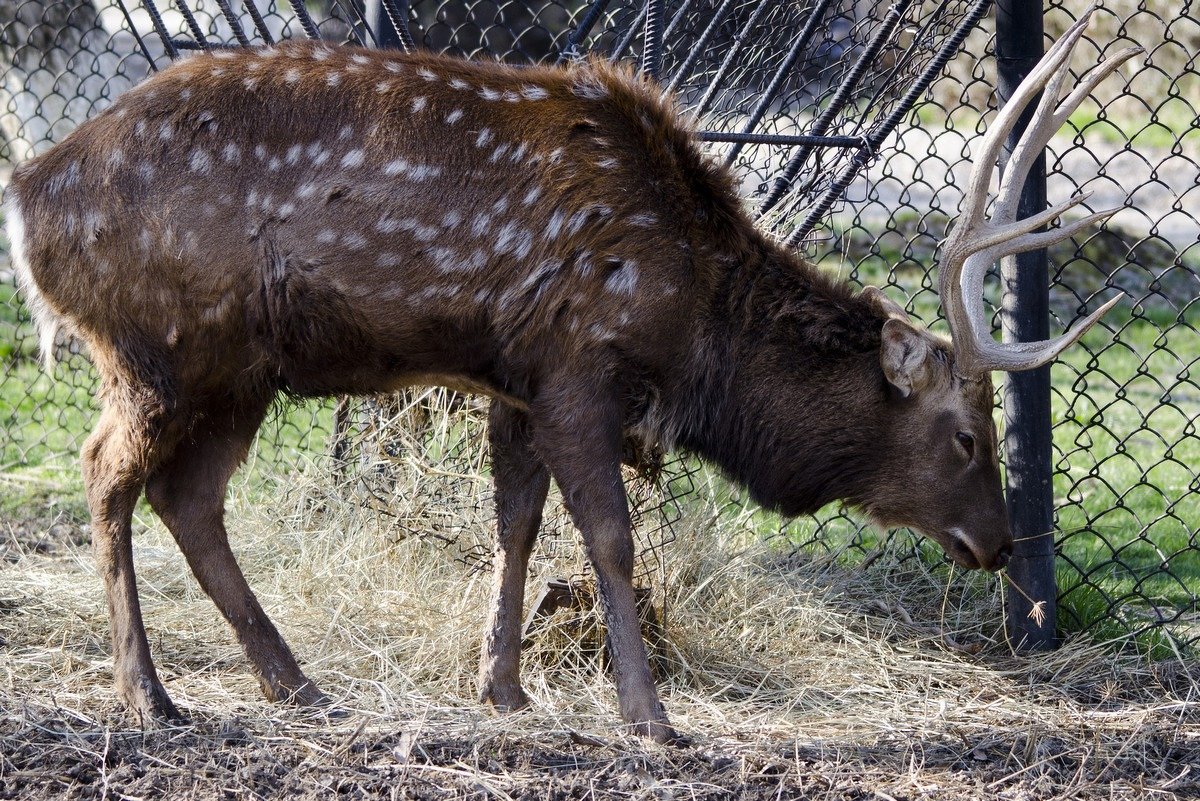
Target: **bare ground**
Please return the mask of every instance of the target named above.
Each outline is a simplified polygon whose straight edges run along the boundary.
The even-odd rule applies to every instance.
[[[406,467],[388,516],[382,517],[325,478],[294,478],[264,505],[262,492],[236,488],[230,518],[249,579],[315,679],[338,700],[332,717],[263,702],[239,652],[156,520],[138,515],[136,536],[141,596],[160,673],[189,723],[144,729],[119,713],[112,692],[104,605],[88,552],[86,528],[67,518],[0,521],[0,798],[492,798],[1134,799],[1200,797],[1200,669],[1191,655],[1156,664],[1110,646],[1072,641],[1054,655],[1014,656],[1003,641],[995,579],[932,573],[917,560],[878,560],[864,573],[787,552],[749,532],[747,520],[719,517],[701,500],[684,521],[655,581],[667,612],[666,643],[659,653],[665,698],[677,726],[693,738],[682,748],[665,748],[624,736],[616,722],[612,688],[586,642],[548,635],[527,648],[524,679],[535,702],[532,711],[496,717],[474,703],[472,675],[489,578],[469,572],[444,545],[400,533],[434,497],[446,508],[447,480],[462,491],[479,477]],[[579,565],[560,511],[552,507],[537,575],[570,575]],[[487,542],[486,504],[469,500],[443,528]]]

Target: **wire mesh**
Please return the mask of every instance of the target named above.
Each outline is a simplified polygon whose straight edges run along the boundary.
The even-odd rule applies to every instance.
[[[1098,12],[1076,62],[1090,64],[1132,43],[1149,51],[1075,113],[1049,150],[1051,200],[1077,189],[1095,191],[1085,208],[1125,207],[1113,220],[1052,249],[1052,312],[1062,326],[1118,291],[1128,299],[1053,368],[1055,492],[1058,540],[1061,624],[1102,637],[1134,632],[1156,645],[1200,642],[1200,377],[1200,224],[1194,211],[1200,198],[1200,65],[1200,19],[1189,5],[1160,0],[1117,0]],[[916,317],[940,328],[934,273],[936,247],[959,209],[973,141],[995,112],[992,30],[986,2],[673,0],[662,5],[660,51],[651,59],[684,108],[698,117],[714,157],[732,164],[760,224],[851,281],[881,285]],[[44,149],[171,58],[199,48],[242,46],[304,36],[371,45],[387,33],[386,19],[356,0],[309,2],[21,0],[0,5],[0,58],[6,66],[0,92],[0,158],[12,165]],[[383,9],[404,16],[417,46],[474,58],[498,58],[515,63],[552,62],[592,54],[641,61],[646,5],[630,0],[565,0],[520,4],[496,0],[416,0]],[[52,382],[35,364],[35,341],[7,268],[0,266],[0,440],[5,471],[32,469],[62,454],[75,454],[96,412],[94,373],[74,354]],[[286,468],[303,455],[340,453],[368,501],[386,506],[386,465],[400,439],[388,421],[398,417],[425,434],[418,449],[455,447],[464,467],[481,464],[481,436],[469,402],[444,413],[462,418],[457,434],[420,427],[405,397],[357,405],[313,404],[281,411],[259,439],[259,462]],[[878,534],[841,509],[829,509],[812,519],[782,522],[756,513],[753,525],[798,548],[825,550],[866,562],[882,553],[937,562],[909,533]],[[632,484],[647,573],[696,487],[707,485],[730,508],[742,508],[742,497],[688,460],[668,461],[665,480]],[[469,565],[487,564],[486,543],[445,535]],[[1074,17],[1066,2],[1046,8],[1047,37],[1056,36]],[[488,503],[487,490],[448,483],[430,495],[470,492],[477,503]],[[998,310],[999,281],[991,280],[985,300]],[[824,137],[815,145],[787,139],[801,135]]]

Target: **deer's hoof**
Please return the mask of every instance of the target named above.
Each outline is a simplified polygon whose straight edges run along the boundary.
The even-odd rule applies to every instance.
[[[531,700],[519,685],[504,686],[498,685],[490,685],[483,688],[480,692],[480,703],[492,706],[497,712],[508,712],[521,710],[530,706]]]
[[[134,681],[119,684],[117,692],[122,703],[130,716],[136,719],[142,727],[153,727],[158,724],[186,723],[186,719],[177,709],[160,682],[150,677],[140,677]]]
[[[302,677],[298,680],[293,682],[269,682],[265,680],[261,682],[264,695],[268,700],[301,707],[325,708],[332,705],[332,700],[318,688],[311,680]]]
[[[659,744],[677,747],[684,747],[690,744],[691,740],[680,734],[668,723],[664,720],[638,722],[631,725],[633,730],[638,735],[650,739]]]

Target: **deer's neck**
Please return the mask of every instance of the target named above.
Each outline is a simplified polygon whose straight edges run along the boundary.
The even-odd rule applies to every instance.
[[[854,503],[865,497],[876,461],[870,458],[884,437],[887,392],[879,361],[880,331],[884,320],[871,303],[858,298],[847,285],[828,278],[813,267],[767,243],[724,277],[724,288],[714,292],[707,334],[698,348],[694,387],[687,395],[691,405],[679,444],[721,467],[732,478],[747,487],[757,502],[793,515],[812,511],[839,498]]]

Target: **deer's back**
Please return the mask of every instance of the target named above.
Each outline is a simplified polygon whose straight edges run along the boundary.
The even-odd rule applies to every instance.
[[[740,215],[730,177],[702,157],[669,103],[652,88],[621,70],[593,63],[568,69],[510,67],[435,56],[394,54],[294,42],[269,50],[220,52],[188,58],[128,93],[53,150],[18,170],[13,182],[26,223],[31,274],[51,307],[96,348],[120,336],[146,338],[203,366],[208,380],[232,361],[277,366],[285,385],[300,392],[383,388],[384,378],[446,373],[494,384],[515,363],[619,351],[650,365],[674,358],[687,340],[699,268],[718,228]]]

